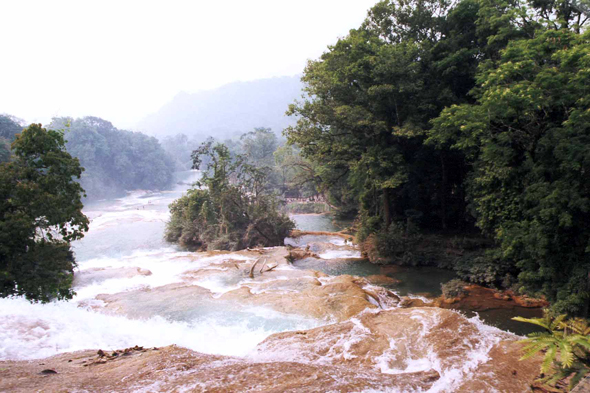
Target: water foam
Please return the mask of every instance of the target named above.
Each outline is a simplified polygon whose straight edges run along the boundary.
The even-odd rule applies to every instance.
[[[170,321],[158,316],[142,320],[129,319],[123,316],[108,315],[78,307],[73,303],[56,302],[48,304],[32,304],[23,299],[12,299],[0,299],[0,360],[21,359],[36,359],[50,356],[60,353],[88,349],[114,350],[137,345],[149,347],[176,344],[202,353],[237,356],[244,356],[255,348],[257,344],[273,333],[294,329],[305,329],[317,326],[318,321],[282,314],[262,308],[245,309],[249,318],[243,318],[243,314],[235,318],[201,317],[188,322]]]
[[[361,258],[361,253],[360,251],[350,250],[329,250],[319,254],[319,257],[323,259],[348,259]]]
[[[150,271],[152,275],[137,275],[133,277],[127,277],[115,278],[93,283],[86,286],[73,288],[77,293],[76,300],[88,299],[100,294],[111,294],[141,288],[162,286],[183,281],[182,274],[188,271],[210,266],[228,259],[247,261],[253,259],[242,255],[224,254],[205,257],[206,256],[196,257],[194,253],[179,251],[173,248],[163,248],[163,249],[144,251],[137,251],[126,257],[116,258],[104,257],[87,260],[80,263],[78,268],[82,272],[87,272],[93,269],[123,268],[125,267],[146,269]]]

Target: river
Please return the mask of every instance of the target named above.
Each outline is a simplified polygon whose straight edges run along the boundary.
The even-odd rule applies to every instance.
[[[257,281],[244,276],[242,266],[253,259],[251,255],[236,253],[193,254],[163,241],[165,224],[169,216],[168,205],[182,194],[199,175],[197,171],[178,173],[178,184],[173,190],[161,192],[134,191],[124,198],[87,204],[84,211],[91,220],[89,231],[83,239],[73,244],[78,264],[75,276],[74,289],[77,294],[72,300],[45,304],[32,304],[21,298],[0,299],[0,360],[40,359],[61,353],[94,348],[109,350],[140,345],[158,347],[174,344],[207,354],[236,356],[267,360],[269,351],[262,351],[258,344],[274,334],[309,329],[349,320],[354,305],[346,305],[348,314],[331,313],[334,307],[321,298],[317,310],[299,313],[296,307],[307,302],[296,297],[302,284],[314,281],[314,285],[325,285],[341,275],[368,276],[383,273],[380,267],[353,258],[360,256],[352,247],[342,245],[338,240],[324,240],[329,248],[321,250],[321,260],[304,259],[291,266],[279,266],[277,275],[266,279],[264,275]],[[401,281],[388,287],[399,295],[422,296],[423,291],[437,296],[441,282],[454,277],[451,273],[437,269],[400,269],[393,275]],[[436,369],[442,377],[435,391],[443,391],[461,379],[464,371],[445,371],[438,360],[426,351],[419,358],[405,358],[400,370],[389,365],[385,353],[375,358],[382,372],[391,373]],[[476,316],[462,322],[472,326],[485,344],[471,348],[473,359],[458,369],[468,370],[478,364],[474,359],[485,358],[492,345],[507,336],[497,329],[485,325]],[[302,229],[331,230],[325,216],[300,216],[294,218]],[[346,282],[346,291],[361,290],[352,278]],[[384,307],[375,296],[368,305],[377,309]],[[347,348],[359,341],[359,336],[353,336]],[[363,284],[367,290],[382,293],[373,286]],[[331,293],[324,295],[326,299],[339,295]],[[304,359],[303,353],[291,356]]]

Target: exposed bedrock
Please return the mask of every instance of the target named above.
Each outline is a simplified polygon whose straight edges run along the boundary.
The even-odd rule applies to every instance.
[[[205,308],[214,308],[217,303],[225,307],[248,306],[260,306],[267,307],[279,312],[332,321],[341,321],[346,320],[366,309],[375,309],[381,307],[392,307],[398,303],[399,299],[395,294],[380,287],[371,286],[367,280],[349,275],[330,277],[318,271],[293,269],[285,258],[289,253],[284,246],[265,250],[262,254],[253,251],[241,254],[252,258],[247,260],[220,260],[182,274],[183,282],[152,288],[141,289],[113,294],[98,295],[96,299],[103,300],[106,304],[102,311],[124,314],[133,318],[147,318],[157,309],[159,315],[176,319],[184,319],[200,312]],[[255,259],[260,261],[253,267]]]
[[[149,392],[242,392],[246,391],[267,392],[322,392],[326,391],[349,392],[358,392],[372,389],[376,391],[424,390],[429,388],[438,376],[434,373],[413,373],[397,376],[393,376],[370,371],[287,362],[260,363],[237,358],[203,354],[175,346],[165,348],[133,351],[127,356],[99,357],[96,350],[63,354],[39,361],[0,362],[2,377],[0,381],[0,391],[23,392],[39,391],[50,392],[76,391],[95,392],[115,391],[120,392],[144,391]],[[42,374],[42,370],[51,370],[56,372]]]
[[[397,376],[413,373],[438,374],[437,387],[446,392],[530,392],[530,384],[538,374],[540,358],[520,362],[522,345],[516,342],[517,337],[483,325],[477,321],[470,320],[455,312],[437,308],[409,308],[366,312],[351,320],[304,331],[279,333],[271,336],[258,345],[254,359],[273,361],[289,359],[304,363],[341,367],[360,370],[374,370]]]
[[[308,330],[274,334],[261,343],[249,356],[242,358],[208,355],[173,346],[156,349],[133,348],[119,351],[86,351],[64,354],[41,360],[0,362],[0,391],[26,392],[31,391],[80,391],[229,392],[253,391],[262,392],[297,392],[320,391],[356,392],[369,390],[405,392],[422,391],[451,392],[527,392],[538,371],[540,359],[518,360],[522,353],[515,336],[483,326],[452,311],[435,308],[368,311],[351,320]]]
[[[73,285],[76,287],[86,286],[95,283],[99,283],[110,279],[131,278],[137,276],[148,276],[153,273],[149,270],[137,267],[120,267],[116,268],[93,268],[85,269],[75,273]]]

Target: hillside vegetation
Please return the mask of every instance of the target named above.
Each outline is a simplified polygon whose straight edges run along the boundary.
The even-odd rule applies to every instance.
[[[457,2],[428,1],[381,1],[371,9],[364,23],[334,44],[319,59],[309,62],[303,76],[307,98],[292,105],[289,112],[299,120],[285,132],[289,142],[300,147],[302,156],[314,164],[318,182],[340,214],[357,217],[358,237],[366,248],[379,251],[383,260],[391,259],[391,250],[431,232],[462,237],[469,235],[489,238],[495,243],[485,254],[460,265],[465,277],[478,277],[489,284],[538,296],[546,296],[557,312],[587,316],[590,311],[590,71],[590,33],[586,29],[589,19],[583,9],[567,1],[518,1],[462,0]]]
[[[78,158],[84,170],[80,182],[90,199],[100,199],[124,195],[125,191],[140,189],[153,190],[162,189],[170,185],[174,168],[174,163],[161,146],[157,139],[138,132],[133,132],[117,129],[108,121],[94,117],[74,118],[54,118],[47,128],[65,130],[66,149],[71,155]]]

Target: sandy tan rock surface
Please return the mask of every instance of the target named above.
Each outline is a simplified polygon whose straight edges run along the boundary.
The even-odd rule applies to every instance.
[[[242,392],[246,391],[265,392],[352,392],[373,389],[378,390],[396,390],[402,387],[410,389],[428,389],[439,376],[435,373],[414,373],[397,376],[391,376],[372,371],[352,370],[339,367],[329,367],[288,362],[260,363],[237,358],[201,354],[175,345],[158,349],[133,350],[115,357],[100,357],[95,350],[60,355],[38,361],[0,362],[0,391],[23,392],[41,391],[46,392]]]
[[[208,355],[173,346],[156,349],[135,348],[105,353],[94,350],[64,354],[41,360],[0,362],[0,391],[28,392],[33,391],[59,392],[63,391],[227,392],[283,392],[334,391],[339,392],[372,391],[426,391],[431,388],[439,392],[527,392],[539,369],[539,358],[523,362],[517,360],[521,355],[520,346],[512,335],[485,331],[475,323],[454,312],[436,308],[422,309],[401,309],[365,312],[352,320],[308,330],[275,334],[260,343],[252,354],[243,358]]]

